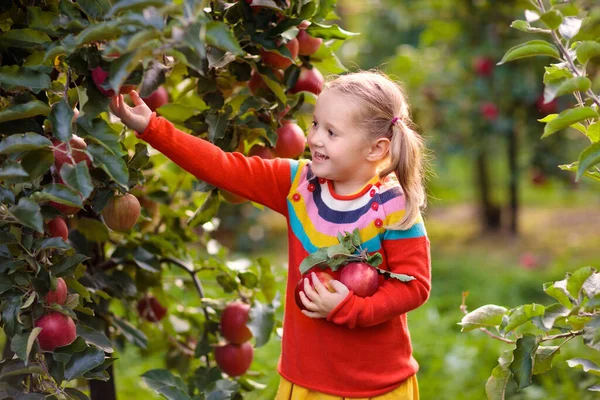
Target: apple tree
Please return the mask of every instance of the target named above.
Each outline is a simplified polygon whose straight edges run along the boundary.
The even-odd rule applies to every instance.
[[[493,338],[507,343],[509,347],[501,356],[486,385],[488,399],[504,399],[508,393],[526,388],[533,383],[536,375],[547,373],[555,366],[553,362],[565,344],[573,340],[581,340],[580,356],[566,360],[568,366],[596,376],[600,374],[599,357],[600,273],[594,268],[587,266],[566,274],[563,280],[546,283],[542,287],[553,303],[547,306],[539,304],[526,304],[511,308],[494,305],[485,305],[467,313],[464,297],[461,308],[465,314],[461,322],[463,331],[480,330]],[[526,19],[514,21],[511,26],[521,31],[536,34],[539,38],[521,43],[506,52],[500,64],[535,56],[549,57],[554,61],[545,68],[543,104],[549,104],[561,96],[573,96],[575,100],[573,106],[559,113],[552,113],[539,120],[544,124],[542,140],[567,129],[574,129],[587,139],[587,147],[582,149],[577,161],[559,166],[563,170],[574,173],[575,179],[588,178],[600,182],[600,125],[597,60],[600,55],[598,6],[583,11],[575,2],[543,1],[530,1],[524,13]],[[591,391],[600,391],[600,383],[587,388]]]
[[[277,324],[274,313],[280,303],[269,262],[260,258],[244,268],[230,268],[226,250],[211,251],[212,223],[222,201],[238,203],[246,200],[199,181],[134,137],[108,110],[110,97],[136,88],[152,109],[190,134],[203,137],[227,151],[241,151],[248,155],[300,157],[304,151],[304,117],[323,85],[323,74],[345,71],[334,52],[352,34],[329,22],[336,19],[335,1],[259,0],[230,2],[189,0],[43,0],[19,0],[0,4],[0,270],[0,323],[7,341],[0,364],[0,397],[20,399],[116,399],[113,368],[116,353],[129,345],[165,354],[166,368],[149,370],[141,377],[150,388],[168,399],[243,398],[243,393],[261,386],[244,375],[251,365],[254,349],[266,344]],[[196,294],[179,298],[172,294],[174,278],[181,292]]]

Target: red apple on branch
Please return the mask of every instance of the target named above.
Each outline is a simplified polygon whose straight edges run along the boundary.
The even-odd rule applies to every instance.
[[[139,200],[133,195],[129,193],[124,195],[111,198],[101,213],[106,225],[113,230],[122,232],[130,230],[136,224],[141,212],[141,206]]]
[[[306,142],[306,137],[302,129],[298,125],[291,121],[286,121],[284,120],[281,127],[277,129],[277,139],[274,151],[278,157],[287,158],[297,158],[304,153]]]
[[[48,230],[51,237],[62,237],[65,242],[68,238],[68,228],[64,218],[60,217],[56,217],[47,223]]]
[[[60,171],[63,164],[77,164],[83,161],[85,161],[89,169],[91,166],[91,161],[88,155],[81,150],[87,150],[87,144],[83,139],[75,135],[69,140],[69,144],[71,147],[71,157],[68,153],[67,144],[56,139],[52,141],[55,147],[53,148],[54,161],[57,171]]]
[[[167,91],[164,87],[160,86],[148,96],[142,98],[144,101],[153,112],[160,107],[168,103],[169,101],[169,96]]]
[[[268,66],[278,69],[285,69],[292,65],[298,56],[299,46],[297,38],[292,38],[286,45],[291,54],[291,59],[288,58],[274,51],[270,51],[262,49],[260,51],[263,63]]]
[[[48,292],[44,299],[47,304],[54,304],[54,303],[62,305],[65,304],[66,300],[68,296],[68,292],[66,283],[63,278],[57,278],[57,285],[56,289]]]
[[[37,338],[41,351],[52,351],[57,347],[65,346],[73,342],[76,338],[76,327],[74,322],[70,317],[57,312],[51,312],[51,313],[44,315],[35,322],[36,327],[43,328]]]
[[[472,66],[477,75],[484,77],[490,76],[493,72],[495,64],[493,60],[489,57],[482,56],[478,56],[473,58],[472,62]]]
[[[330,281],[335,278],[325,271],[318,268],[314,268],[305,273],[298,282],[295,289],[295,301],[298,307],[303,310],[307,310],[302,301],[300,296],[300,292],[304,292],[304,278],[308,278],[311,287],[315,288],[312,282],[312,277],[311,273],[314,272],[318,278],[329,291],[333,293],[336,291],[331,284]]]
[[[351,290],[359,297],[367,297],[372,295],[377,291],[379,278],[377,270],[371,266],[363,262],[350,262],[342,268],[339,280]]]
[[[324,40],[320,38],[315,38],[306,32],[306,28],[310,25],[310,22],[305,20],[297,27],[300,29],[298,34],[296,38],[297,38],[299,44],[299,48],[298,55],[309,56],[313,54],[318,50]]]
[[[499,112],[498,108],[495,103],[489,102],[485,102],[480,105],[480,111],[483,116],[483,118],[490,122],[494,121],[498,118],[499,114]]]
[[[275,158],[275,155],[271,149],[264,146],[258,145],[260,144],[256,144],[249,150],[248,155],[249,157],[256,156],[258,156],[264,159],[271,159]]]
[[[105,89],[101,86],[106,80],[109,76],[109,72],[106,71],[99,66],[94,69],[91,72],[92,79],[95,84],[97,88],[101,93],[107,97],[112,97],[115,95],[115,91],[112,89]],[[120,89],[119,94],[126,94],[130,92],[135,89],[135,85],[123,85]]]
[[[167,310],[154,296],[148,295],[143,298],[138,302],[137,307],[138,312],[140,316],[148,321],[153,322],[157,322],[163,319],[166,314]]]
[[[47,203],[51,206],[55,208],[63,214],[66,215],[71,215],[75,214],[82,209],[78,207],[65,205],[57,202],[51,201]]]
[[[249,340],[253,336],[247,325],[249,315],[250,305],[238,302],[234,302],[226,306],[221,316],[220,323],[220,331],[224,338],[230,342],[236,344],[241,344]]]
[[[253,347],[248,341],[239,345],[232,343],[230,343],[216,347],[214,351],[215,360],[220,369],[228,375],[234,377],[243,375],[249,368],[253,359]]]
[[[307,91],[315,94],[316,95],[320,94],[323,88],[324,82],[324,78],[320,71],[316,67],[310,68],[305,67],[301,67],[301,71],[295,85],[290,89],[290,93],[294,94],[303,91]]]

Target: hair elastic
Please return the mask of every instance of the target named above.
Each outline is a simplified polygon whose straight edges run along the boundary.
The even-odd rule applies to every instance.
[[[391,124],[393,125],[397,124],[396,123],[399,119],[399,117],[398,116],[394,117],[391,121]]]

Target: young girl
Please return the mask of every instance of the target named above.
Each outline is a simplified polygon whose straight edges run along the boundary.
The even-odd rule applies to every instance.
[[[406,313],[420,306],[427,300],[430,290],[430,268],[429,245],[420,212],[425,202],[422,161],[423,145],[421,137],[410,128],[409,109],[401,88],[382,73],[360,72],[345,75],[327,83],[315,106],[313,123],[307,138],[312,160],[266,159],[225,152],[207,141],[177,130],[171,123],[151,112],[135,91],[131,95],[135,107],[126,106],[121,95],[112,99],[111,110],[142,139],[200,179],[270,208],[286,217],[288,226],[289,266],[284,315],[282,352],[278,367],[281,378],[276,400],[360,398],[410,400],[419,398],[416,376],[418,365],[413,357]],[[339,281],[333,281],[334,293],[329,292],[313,273],[311,277],[314,289],[305,278],[302,300],[307,310],[302,310],[295,304],[294,289],[300,278],[299,265],[306,256],[320,248],[338,244],[338,233],[351,232],[359,228],[363,248],[382,254],[383,262],[379,267],[395,273],[411,275],[417,279],[406,283],[381,277],[379,289],[370,297],[358,297]]]

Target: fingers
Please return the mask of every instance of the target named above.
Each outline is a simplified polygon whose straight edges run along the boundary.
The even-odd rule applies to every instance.
[[[319,295],[323,295],[326,292],[328,292],[328,290],[323,284],[314,272],[312,272],[311,275],[312,282],[314,287],[316,291]]]
[[[141,98],[138,93],[134,90],[132,90],[129,94],[135,106],[144,105],[146,104]]]
[[[335,289],[336,293],[346,296],[349,292],[349,291],[348,287],[341,282],[337,280],[330,280],[330,285]]]
[[[301,300],[303,305],[305,306],[307,310],[312,311],[318,311],[319,307],[314,303],[310,300],[307,297],[304,292],[300,291],[299,294]]]

